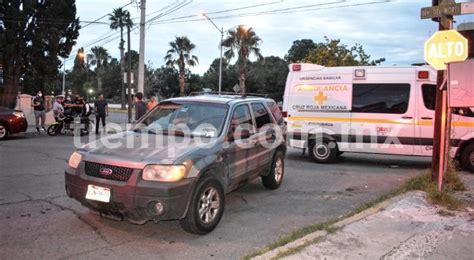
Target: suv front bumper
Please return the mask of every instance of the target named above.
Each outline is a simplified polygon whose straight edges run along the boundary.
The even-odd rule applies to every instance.
[[[164,183],[147,181],[141,180],[141,170],[135,170],[129,180],[125,182],[109,180],[89,176],[84,173],[83,162],[78,169],[68,169],[65,173],[65,183],[68,196],[75,199],[85,206],[101,214],[102,216],[121,220],[125,219],[133,223],[142,224],[150,220],[157,222],[161,220],[174,220],[183,218],[185,216],[192,193],[195,178],[185,179],[175,183]],[[88,185],[92,185],[109,188],[111,192],[110,202],[107,203],[103,202],[86,199]],[[161,204],[163,208],[162,212],[159,212],[156,207],[157,203]]]

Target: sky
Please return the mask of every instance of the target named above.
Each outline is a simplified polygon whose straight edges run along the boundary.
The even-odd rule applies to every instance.
[[[217,26],[227,30],[241,24],[251,27],[262,40],[260,48],[264,56],[278,56],[283,58],[295,40],[310,39],[316,42],[323,42],[325,36],[331,39],[340,39],[342,43],[351,46],[359,42],[373,59],[385,58],[383,65],[406,65],[423,62],[423,44],[437,29],[437,23],[420,19],[420,9],[431,5],[431,0],[291,0],[261,0],[257,1],[241,0],[147,0],[146,5],[147,20],[151,20],[165,11],[182,3],[181,8],[147,23],[145,37],[145,62],[156,68],[164,65],[164,56],[169,48],[169,42],[174,40],[176,36],[186,36],[197,46],[193,52],[199,59],[199,65],[190,68],[193,73],[204,74],[214,59],[219,57],[220,32],[206,19],[197,15],[202,12],[207,13]],[[70,58],[66,63],[67,69],[73,65],[73,57],[78,47],[84,47],[87,54],[93,46],[101,46],[107,49],[112,57],[119,57],[119,32],[110,30],[108,24],[108,18],[104,17],[96,23],[88,25],[84,24]],[[94,21],[110,12],[115,8],[127,5],[125,9],[129,10],[135,23],[139,23],[140,12],[137,1],[119,0],[76,0],[77,14],[81,21]],[[131,48],[138,51],[139,47],[139,28],[131,32]],[[474,15],[456,16],[456,25],[467,22],[474,22]],[[281,13],[268,13],[273,10],[282,10]],[[185,21],[190,19],[199,21]]]

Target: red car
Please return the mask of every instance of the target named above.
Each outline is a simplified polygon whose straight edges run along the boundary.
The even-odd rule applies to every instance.
[[[23,132],[26,132],[28,124],[24,114],[22,111],[14,110],[4,107],[0,107],[0,140],[3,140],[7,138],[9,134],[15,134]]]

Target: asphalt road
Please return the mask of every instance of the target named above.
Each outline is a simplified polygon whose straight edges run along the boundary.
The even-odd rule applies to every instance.
[[[322,165],[311,162],[308,156],[302,157],[300,150],[290,149],[287,156],[285,178],[280,189],[273,191],[265,190],[258,179],[227,196],[225,213],[217,229],[205,236],[192,235],[181,230],[177,221],[169,221],[156,224],[150,222],[144,225],[137,225],[105,219],[90,213],[88,209],[66,196],[64,188],[64,169],[73,147],[72,136],[67,136],[29,135],[10,138],[0,143],[0,259],[77,258],[148,258],[173,259],[234,259],[239,258],[298,228],[339,216],[350,211],[399,185],[409,177],[429,167],[429,158],[393,157],[355,154],[344,154],[338,164]]]

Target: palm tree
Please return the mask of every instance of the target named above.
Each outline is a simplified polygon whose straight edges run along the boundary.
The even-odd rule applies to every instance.
[[[180,96],[184,96],[185,88],[185,65],[191,66],[195,66],[198,62],[198,58],[190,53],[196,46],[185,36],[181,37],[176,37],[175,41],[170,42],[169,44],[172,48],[167,51],[167,54],[164,59],[166,61],[166,65],[172,67],[176,65],[179,71],[179,76]]]
[[[261,55],[259,46],[262,40],[256,34],[254,30],[243,25],[239,25],[234,29],[229,30],[227,33],[227,38],[222,41],[222,46],[226,48],[224,55],[226,59],[231,60],[237,53],[237,62],[239,70],[239,83],[240,89],[242,94],[245,94],[246,69],[250,54],[257,57],[258,61],[263,61],[263,56]]]
[[[121,39],[119,45],[120,53],[121,75],[123,75],[124,71],[124,48],[123,31],[124,27],[133,27],[133,23],[130,17],[130,13],[128,11],[121,8],[115,8],[111,14],[109,14],[110,28],[113,30],[121,29],[120,30]],[[122,109],[125,109],[125,89],[124,84],[122,84],[121,93],[121,97]]]
[[[91,58],[90,64],[93,66],[96,66],[97,82],[98,90],[99,94],[102,90],[102,80],[104,68],[108,63],[109,58],[110,60],[110,56],[105,48],[98,46],[96,46],[91,49],[92,54],[90,58]]]

